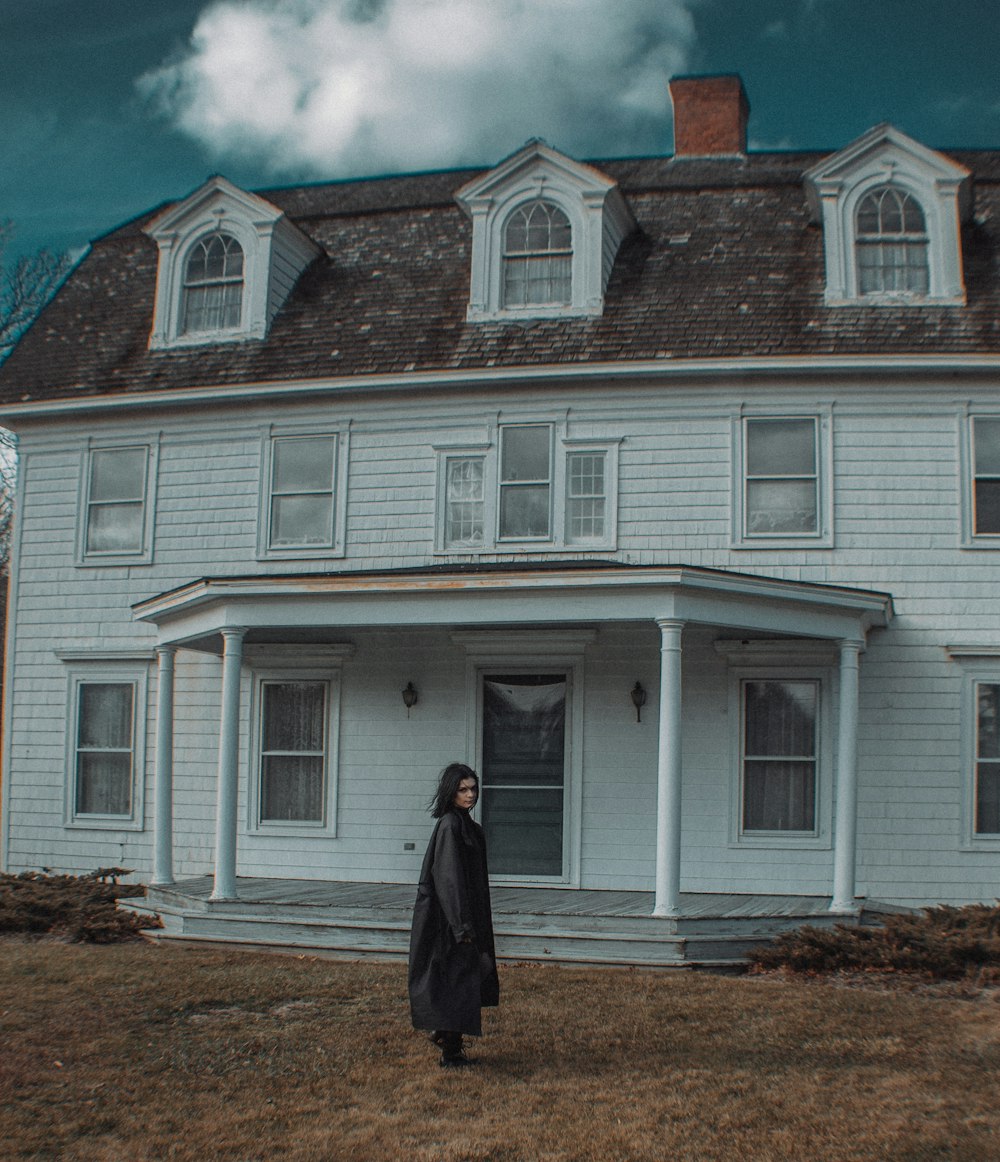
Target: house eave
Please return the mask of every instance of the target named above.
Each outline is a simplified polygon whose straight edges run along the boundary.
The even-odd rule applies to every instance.
[[[198,386],[151,391],[92,394],[43,400],[24,399],[0,405],[0,421],[11,427],[16,420],[86,413],[181,407],[253,400],[436,390],[459,390],[487,385],[529,385],[631,380],[659,381],[804,376],[853,376],[869,374],[885,377],[947,375],[994,376],[1000,375],[1000,354],[979,355],[873,355],[760,357],[748,356],[707,359],[664,358],[651,360],[548,364],[452,369]]]
[[[134,618],[158,626],[161,644],[202,641],[228,626],[250,630],[313,625],[342,629],[402,625],[507,626],[518,624],[599,624],[613,621],[674,619],[757,631],[808,635],[829,639],[863,639],[871,628],[887,626],[893,614],[890,594],[685,566],[590,567],[585,564],[558,568],[461,571],[418,570],[395,573],[336,574],[233,578],[204,578],[133,605]]]

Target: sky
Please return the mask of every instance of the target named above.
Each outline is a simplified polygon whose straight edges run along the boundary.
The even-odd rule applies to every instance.
[[[8,258],[44,247],[79,254],[90,240],[157,205],[184,197],[215,172],[248,189],[368,175],[494,164],[534,136],[579,159],[671,153],[672,130],[667,81],[675,74],[739,73],[750,98],[750,149],[838,149],[878,122],[889,121],[930,147],[1000,147],[1000,2],[993,0],[525,0],[0,0],[0,219],[11,219],[17,233]]]

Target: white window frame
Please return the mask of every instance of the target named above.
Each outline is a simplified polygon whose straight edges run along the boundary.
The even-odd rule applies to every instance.
[[[188,248],[182,274],[181,297],[179,307],[179,335],[193,339],[240,331],[244,312],[246,308],[246,256],[241,243],[231,232],[223,229],[213,229],[194,240]],[[187,318],[192,294],[210,287],[231,287],[239,286],[239,301],[238,322],[229,326],[194,328],[187,326]],[[217,239],[229,239],[240,251],[240,273],[238,277],[224,274],[216,278],[207,278],[191,281],[189,267],[198,247]],[[228,261],[228,247],[225,257]]]
[[[977,412],[966,416],[960,447],[960,459],[962,510],[962,520],[961,541],[964,547],[976,549],[1000,549],[1000,533],[981,533],[976,531],[976,460],[975,427],[977,422],[984,421],[1000,424],[1000,413]]]
[[[833,460],[832,433],[832,418],[829,410],[796,412],[756,409],[743,412],[732,420],[731,428],[733,475],[732,490],[731,547],[735,549],[776,548],[830,548],[834,542],[833,487],[831,481]],[[748,513],[746,503],[748,428],[753,421],[813,421],[815,437],[816,511],[816,532],[799,532],[756,534],[748,533],[746,527]]]
[[[66,827],[76,829],[126,831],[136,832],[144,830],[144,803],[149,665],[129,665],[95,661],[91,664],[74,667],[67,673],[67,729],[65,766],[64,819]],[[77,761],[79,737],[79,708],[81,687],[94,684],[131,686],[133,690],[132,721],[132,746],[130,811],[126,814],[90,814],[77,811]]]
[[[441,555],[496,553],[515,550],[520,553],[613,551],[617,545],[617,532],[620,438],[594,439],[567,435],[565,422],[533,415],[503,417],[490,432],[486,442],[433,445],[437,460],[437,499],[435,519],[435,553]],[[501,536],[500,523],[500,447],[505,427],[544,426],[550,428],[550,529],[547,537],[521,537]],[[605,459],[605,532],[601,538],[571,538],[567,526],[567,473],[569,458],[576,453],[602,455]],[[447,539],[447,475],[449,461],[462,459],[481,459],[483,466],[484,494],[483,544],[448,544]]]
[[[338,812],[342,663],[354,650],[349,646],[262,646],[248,646],[245,656],[252,666],[252,686],[249,751],[249,786],[247,798],[247,834],[254,836],[268,836],[332,838],[337,836]],[[326,734],[324,773],[324,819],[320,822],[263,820],[261,816],[262,736],[263,690],[267,683],[321,682],[327,686]]]
[[[79,491],[76,563],[82,566],[102,566],[148,564],[152,562],[158,470],[159,440],[94,441],[87,448],[83,457]],[[95,453],[141,451],[145,453],[145,464],[141,544],[135,550],[95,551],[87,548],[91,503],[91,489]]]
[[[949,656],[962,663],[961,728],[960,762],[961,766],[961,820],[960,849],[966,851],[1000,852],[1000,833],[977,833],[975,829],[978,749],[978,688],[981,684],[1000,685],[1000,646],[986,647],[948,647]]]
[[[258,559],[307,559],[344,557],[346,550],[347,488],[349,459],[349,428],[317,427],[271,428],[262,440],[258,529]],[[274,445],[281,441],[307,440],[308,439],[330,439],[334,441],[333,518],[334,525],[330,542],[325,545],[271,545],[272,486],[274,465]]]
[[[805,659],[794,651],[783,653],[781,642],[767,643],[775,652],[758,664],[750,666],[733,666],[729,671],[729,719],[732,733],[731,740],[732,769],[730,783],[730,847],[738,848],[830,850],[832,844],[832,804],[834,763],[830,717],[836,694],[835,667],[825,665],[795,665]],[[815,825],[813,831],[745,831],[743,827],[744,782],[743,777],[744,711],[743,689],[746,681],[793,682],[813,682],[817,686]],[[801,643],[805,654],[814,647],[817,655],[823,652],[820,644]]]

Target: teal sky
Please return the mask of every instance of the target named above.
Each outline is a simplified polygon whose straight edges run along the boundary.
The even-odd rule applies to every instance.
[[[0,217],[15,221],[17,250],[75,249],[149,207],[184,195],[216,171],[247,188],[496,161],[535,134],[579,158],[669,152],[672,143],[669,108],[662,94],[671,73],[739,72],[749,95],[751,148],[836,149],[886,119],[931,147],[1000,147],[1000,4],[992,0],[623,0],[290,0],[0,0],[0,99],[6,114],[0,134]]]

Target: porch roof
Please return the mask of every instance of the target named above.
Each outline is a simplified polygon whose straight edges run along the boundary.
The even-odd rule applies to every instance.
[[[563,562],[546,564],[323,574],[203,578],[135,604],[134,617],[158,626],[160,644],[174,644],[215,651],[222,628],[244,628],[250,640],[263,633],[308,631],[415,626],[570,625],[669,619],[793,637],[864,640],[869,628],[887,625],[892,616],[892,595],[882,592],[687,566],[630,566],[609,562]]]

